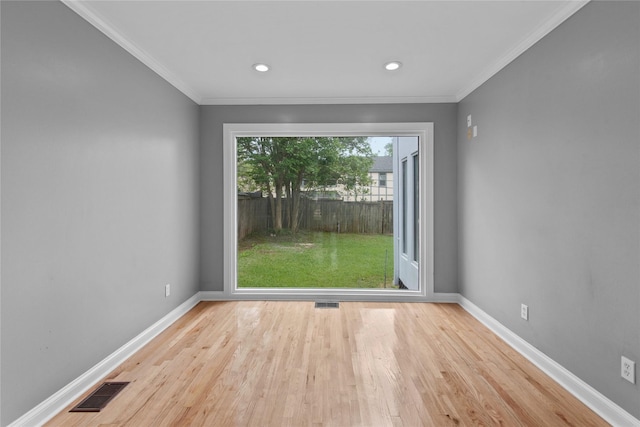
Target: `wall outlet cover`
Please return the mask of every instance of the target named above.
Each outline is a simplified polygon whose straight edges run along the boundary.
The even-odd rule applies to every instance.
[[[621,358],[621,377],[635,385],[635,362],[623,356]]]
[[[171,296],[170,295],[170,284],[166,284],[165,287],[165,297]]]
[[[467,126],[470,127],[472,126],[472,117],[473,116],[469,115],[467,117]]]
[[[528,320],[528,306],[524,304],[521,304],[521,318],[525,320]]]

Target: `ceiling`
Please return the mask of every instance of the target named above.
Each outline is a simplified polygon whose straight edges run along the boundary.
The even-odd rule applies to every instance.
[[[64,3],[196,102],[203,105],[226,104],[272,104],[454,102],[459,101],[584,5],[587,1],[486,1],[482,0],[462,1],[333,1],[329,0],[315,1],[217,1],[155,0],[129,1],[63,0]],[[391,60],[401,61],[402,67],[395,72],[386,71],[382,65]],[[266,74],[255,71],[251,66],[262,61],[272,67]]]

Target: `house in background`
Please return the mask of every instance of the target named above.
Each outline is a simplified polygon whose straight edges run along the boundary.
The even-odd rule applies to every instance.
[[[338,195],[344,202],[362,201],[366,202],[385,201],[393,201],[393,156],[375,156],[373,159],[373,164],[369,170],[368,175],[371,184],[364,186],[358,186],[357,192],[349,191],[344,188],[344,185],[338,184],[334,186],[326,187],[325,192],[333,197],[323,197],[335,199],[334,195]]]
[[[371,181],[368,192],[364,197],[364,200],[373,201],[393,201],[393,156],[376,156],[374,159],[374,163],[369,172],[369,176]]]
[[[460,303],[488,324],[510,330],[524,353],[543,354],[553,376],[616,426],[640,425],[640,388],[620,377],[621,356],[640,362],[640,53],[640,3],[623,1],[589,2],[559,25],[550,19],[546,35],[513,60],[479,77],[471,89],[449,99],[394,98],[393,102],[309,105],[268,105],[251,99],[233,104],[196,102],[188,90],[179,90],[98,30],[108,21],[93,18],[92,24],[58,1],[1,2],[1,113],[1,282],[0,425],[6,426],[18,419],[43,420],[76,392],[99,378],[85,375],[143,342],[138,337],[156,333],[200,299],[218,299],[224,290],[223,135],[224,123],[358,123],[429,122],[434,124],[434,267],[435,299]],[[144,6],[153,2],[94,2],[107,8]],[[458,14],[483,2],[427,2],[455,4]],[[267,82],[270,76],[251,77],[250,69],[237,80]],[[520,318],[521,303],[529,306],[529,320]],[[452,75],[466,69],[463,64],[446,70]],[[159,2],[163,8],[179,7],[180,2]],[[400,72],[412,74],[408,58]],[[520,8],[548,2],[518,2]],[[425,81],[433,70],[418,70]],[[294,2],[306,6],[332,2]],[[463,30],[456,24],[449,37]],[[230,8],[236,2],[214,2]]]

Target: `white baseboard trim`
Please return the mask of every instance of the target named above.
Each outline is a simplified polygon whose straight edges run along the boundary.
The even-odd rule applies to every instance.
[[[507,328],[463,296],[459,295],[458,304],[502,339],[509,345],[530,361],[592,410],[613,426],[620,427],[640,427],[640,421],[589,385]]]
[[[459,303],[460,294],[456,293],[434,293],[429,297],[429,302],[436,303]]]
[[[200,295],[197,293],[172,311],[83,374],[9,425],[9,427],[41,426],[65,408],[140,349],[194,307],[200,300]]]
[[[200,301],[220,301],[235,300],[238,298],[234,298],[222,291],[200,291],[199,293]]]
[[[228,294],[222,291],[200,291],[201,301],[220,301],[261,300],[296,301],[310,301],[318,299],[325,299],[328,297],[322,294],[306,293],[291,294],[286,292],[280,293],[275,292],[255,293],[242,293]],[[350,294],[341,294],[337,296],[332,296],[331,299],[335,299],[346,302],[352,301],[385,302],[422,302],[445,303],[459,303],[459,293],[434,293],[426,297],[419,296],[409,296],[382,294],[378,295]]]

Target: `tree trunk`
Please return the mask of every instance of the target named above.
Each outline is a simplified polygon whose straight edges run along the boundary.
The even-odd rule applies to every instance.
[[[303,174],[301,170],[292,186],[292,211],[290,227],[293,233],[297,232],[299,228],[300,210],[300,199]]]
[[[286,211],[285,209],[286,217],[286,224],[289,228],[293,230],[292,221],[292,195],[291,184],[288,180],[285,185],[285,191],[287,202]]]
[[[300,191],[296,190],[293,190],[292,199],[292,206],[291,225],[291,229],[294,234],[298,231],[299,227],[299,222],[300,200]]]
[[[277,183],[275,188],[276,196],[275,204],[274,221],[274,229],[277,234],[282,230],[282,186]]]
[[[267,192],[270,209],[272,222],[272,225],[275,229],[275,204],[273,195],[271,187],[268,183],[267,185]]]

